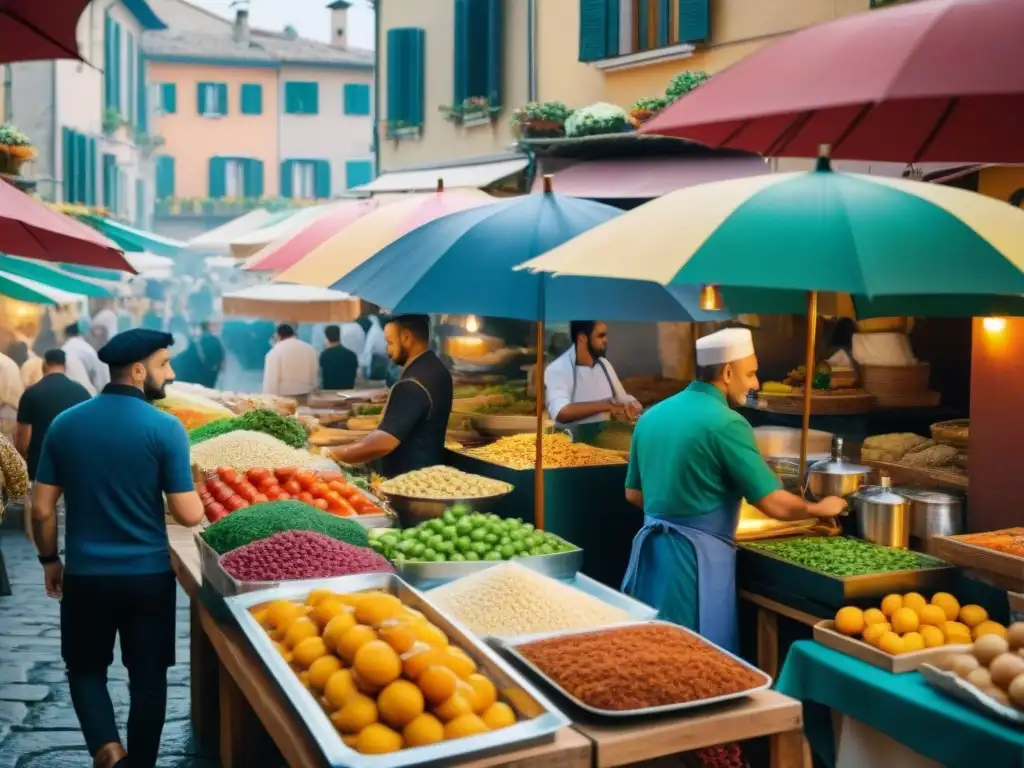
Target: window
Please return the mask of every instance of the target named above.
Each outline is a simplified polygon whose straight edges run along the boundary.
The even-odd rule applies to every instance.
[[[209,175],[208,196],[213,199],[226,198],[240,199],[245,198],[260,198],[263,194],[264,172],[262,161],[250,158],[226,157],[214,157],[209,159]]]
[[[501,105],[502,67],[502,0],[454,0],[454,66],[453,105],[460,106],[468,99],[486,99],[491,108]]]
[[[262,86],[259,84],[242,84],[240,91],[240,110],[242,115],[258,115],[262,114]]]
[[[314,115],[318,113],[318,82],[285,82],[285,113],[292,114]]]
[[[419,128],[423,126],[424,112],[425,34],[422,28],[391,28],[387,33],[386,75],[387,79],[387,119],[390,135],[403,128]]]
[[[345,84],[343,87],[343,98],[344,114],[352,116],[367,116],[371,114],[371,109],[370,86],[365,84]]]
[[[65,202],[87,205],[96,205],[97,140],[66,126],[62,131],[62,197]]]
[[[346,189],[351,189],[365,185],[372,181],[374,177],[372,160],[351,160],[346,162]]]
[[[147,67],[142,47],[138,45],[136,51],[137,62],[136,67],[136,127],[141,131],[149,133],[149,103]]]
[[[156,200],[163,200],[175,197],[175,158],[165,155],[161,155],[156,157]]]
[[[111,18],[108,11],[104,21],[104,105],[109,108],[121,109],[121,26]]]
[[[325,160],[301,159],[284,160],[281,165],[281,196],[290,199],[329,199],[331,195],[331,174],[330,163]]]
[[[580,0],[580,24],[579,61],[594,61],[709,39],[709,0]]]
[[[159,83],[155,86],[157,90],[156,99],[158,113],[163,114],[176,114],[176,84],[172,83]]]
[[[228,114],[228,91],[227,84],[221,83],[199,82],[197,86],[197,113],[206,117],[224,116]]]
[[[126,45],[125,58],[127,75],[126,78],[126,103],[125,116],[127,120],[134,122],[137,118],[135,104],[137,94],[136,73],[136,66],[137,62],[135,50],[135,37],[129,32],[125,32]]]
[[[112,212],[117,212],[119,208],[119,184],[120,178],[115,155],[105,153],[102,157],[103,179],[103,187],[102,204],[105,209]]]

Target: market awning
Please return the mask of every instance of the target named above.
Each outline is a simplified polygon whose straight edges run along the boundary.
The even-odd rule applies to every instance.
[[[173,257],[186,247],[186,243],[132,227],[109,219],[93,215],[87,215],[80,218],[85,222],[113,241],[125,251],[141,252],[145,251],[159,255]]]
[[[86,297],[82,294],[65,291],[18,275],[6,272],[0,269],[0,295],[21,301],[40,304],[67,305],[78,303]]]
[[[104,298],[112,296],[111,292],[105,287],[57,266],[26,259],[0,254],[0,269],[3,273],[28,279],[40,284],[63,291],[89,297]],[[110,271],[119,277],[121,273]]]
[[[278,283],[272,283],[253,286],[239,291],[222,295],[224,315],[253,317],[284,322],[337,323],[354,321],[359,315],[361,303],[359,299],[343,292],[324,288]]]
[[[437,189],[439,179],[443,180],[445,188],[467,187],[472,188],[483,188],[522,171],[529,163],[528,157],[505,158],[497,161],[404,170],[383,173],[371,182],[350,191],[361,192],[402,192],[433,191]]]
[[[238,259],[248,259],[270,243],[295,231],[332,209],[333,204],[324,204],[276,214],[269,220],[255,229],[238,236],[231,241],[229,247],[230,255]]]
[[[541,191],[544,174],[550,171],[554,177],[553,188],[559,194],[596,199],[653,199],[678,189],[706,183],[770,173],[770,168],[762,158],[750,154],[733,157],[680,156],[652,156],[628,158],[577,160],[565,158],[545,158],[534,182],[534,192]]]
[[[145,252],[125,252],[125,258],[136,270],[139,275],[150,277],[168,277],[173,270],[174,260],[168,257]]]
[[[269,223],[277,215],[265,209],[256,209],[234,219],[218,227],[189,240],[186,244],[189,249],[195,251],[228,251],[231,241]]]

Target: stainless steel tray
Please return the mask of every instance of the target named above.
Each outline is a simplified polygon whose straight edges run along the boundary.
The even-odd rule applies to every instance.
[[[418,588],[427,589],[467,576],[475,574],[506,561],[482,561],[444,562],[412,562],[406,561],[394,566],[401,577]],[[583,549],[577,549],[568,552],[512,558],[512,561],[550,577],[565,581],[576,576],[583,564]]]
[[[488,512],[515,489],[510,483],[508,489],[502,493],[489,496],[466,498],[454,498],[440,499],[413,497],[381,491],[381,496],[396,513],[403,527],[413,527],[425,521],[441,517],[448,508],[456,504],[465,504],[477,512]]]
[[[269,589],[278,586],[279,582],[270,581],[256,582],[242,582],[237,580],[224,569],[220,562],[220,555],[206,542],[198,532],[194,536],[200,559],[202,581],[216,593],[224,597]]]
[[[620,624],[615,626],[596,629],[553,632],[509,639],[495,639],[491,642],[508,654],[563,698],[582,711],[599,717],[619,720],[628,718],[649,716],[680,711],[713,705],[740,698],[768,689],[772,684],[772,678],[759,669],[733,654],[713,644],[687,628],[667,622],[655,620]],[[653,624],[663,625],[694,636],[764,679],[761,685],[745,691],[693,701],[631,710],[617,711],[600,709],[586,704],[573,696],[519,652],[518,647],[539,640],[620,630],[625,628]]]
[[[446,617],[422,594],[393,574],[369,574],[289,583],[271,590],[226,598],[225,602],[262,662],[298,713],[329,765],[339,768],[402,768],[406,766],[450,766],[458,760],[480,757],[552,742],[558,730],[569,725],[571,721],[505,660],[460,624]],[[359,754],[345,745],[316,699],[301,683],[293,670],[275,650],[269,637],[250,614],[250,607],[278,599],[303,599],[314,587],[343,592],[353,592],[378,589],[396,594],[404,603],[420,611],[449,636],[453,644],[463,648],[494,681],[504,700],[514,708],[522,721],[505,729],[447,742],[377,756]]]

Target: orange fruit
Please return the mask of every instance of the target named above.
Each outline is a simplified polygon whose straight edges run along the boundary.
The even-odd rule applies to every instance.
[[[377,636],[373,629],[364,625],[355,625],[342,635],[341,639],[338,641],[336,650],[338,655],[347,663],[352,664],[358,650],[365,644],[376,640]]]
[[[382,690],[377,699],[378,712],[381,720],[395,728],[403,728],[424,712],[424,696],[416,684],[405,680],[396,680]]]
[[[323,628],[337,615],[347,610],[346,606],[334,597],[325,597],[318,602],[312,609],[310,615],[319,627]]]
[[[403,613],[404,607],[400,599],[393,595],[382,592],[364,593],[355,607],[356,619],[361,623],[371,626],[375,626],[389,619],[395,618]]]
[[[869,608],[864,611],[863,615],[865,624],[870,625],[870,624],[887,622],[887,617],[879,608]]]
[[[837,613],[834,620],[835,628],[838,632],[850,636],[855,636],[862,633],[865,626],[865,622],[863,612],[859,608],[851,606],[847,606],[840,609]]]
[[[959,602],[952,594],[944,592],[940,592],[933,595],[931,600],[931,604],[938,606],[944,611],[947,620],[952,621],[956,621],[960,612],[960,606]]]
[[[440,704],[450,698],[455,692],[458,677],[449,667],[437,665],[426,668],[415,680],[428,701],[432,704]]]
[[[460,716],[465,715],[472,714],[473,711],[471,703],[460,693],[456,693],[440,705],[435,708],[435,714],[443,721],[448,722]]]
[[[390,619],[382,623],[378,628],[378,633],[381,639],[388,643],[397,653],[402,654],[410,650],[416,642],[416,636],[408,619]]]
[[[911,609],[918,613],[927,603],[927,600],[920,593],[914,592],[904,594],[903,599],[903,607]]]
[[[302,668],[307,669],[318,659],[328,654],[328,650],[320,637],[309,637],[296,645],[292,651],[293,662]]]
[[[444,664],[450,668],[461,678],[466,678],[477,671],[477,664],[466,652],[459,648],[452,646],[448,646],[444,651]]]
[[[514,712],[511,707],[503,702],[496,702],[481,714],[481,719],[490,730],[495,730],[516,724],[516,717]]]
[[[332,655],[328,654],[317,659],[311,664],[308,670],[308,674],[310,685],[315,689],[322,692],[333,674],[341,670],[342,664],[338,658]]]
[[[448,647],[449,641],[444,632],[434,625],[426,621],[421,622],[414,622],[412,626],[418,641],[423,642],[431,646],[439,648]]]
[[[304,615],[304,607],[287,600],[276,600],[269,604],[266,609],[264,628],[268,630],[273,640],[282,641],[291,623],[300,617]]]
[[[883,599],[880,608],[884,615],[891,620],[891,618],[895,612],[903,607],[903,597],[898,594],[890,594]]]
[[[922,607],[918,612],[921,625],[928,625],[937,627],[941,627],[947,619],[945,611],[938,605],[929,604]]]
[[[445,731],[444,726],[435,716],[424,712],[405,726],[402,733],[405,743],[409,747],[423,746],[440,742],[445,738]]]
[[[358,733],[368,726],[376,722],[378,718],[378,712],[374,700],[361,694],[355,694],[347,700],[342,708],[331,714],[330,719],[335,728],[344,733]]]
[[[862,637],[864,641],[871,645],[876,646],[883,635],[891,631],[891,625],[887,622],[869,624],[866,626]]]
[[[335,598],[335,594],[329,589],[312,589],[308,594],[305,601],[306,606],[315,607],[318,603],[327,598]]]
[[[991,620],[986,620],[973,627],[972,632],[972,639],[975,640],[984,635],[991,634],[995,634],[1006,640],[1008,635],[1006,627],[999,623]]]
[[[341,669],[330,676],[324,688],[324,697],[331,709],[341,709],[350,697],[358,694],[351,672],[347,669]]]
[[[312,637],[319,637],[320,633],[319,629],[316,623],[308,617],[302,616],[293,621],[288,628],[282,641],[285,646],[292,649],[302,641]]]
[[[329,650],[336,651],[340,642],[342,637],[351,629],[357,625],[352,611],[344,610],[329,621],[323,629],[322,637]]]
[[[894,632],[901,635],[911,632],[916,632],[919,626],[920,622],[918,615],[914,609],[904,607],[896,611],[891,618],[892,627]]]
[[[917,632],[907,632],[902,638],[904,652],[909,652],[923,650],[926,645],[923,636]]]
[[[429,667],[437,665],[444,666],[445,657],[442,649],[433,647],[418,641],[410,650],[401,656],[403,671],[406,677],[412,680],[417,680],[421,673]]]
[[[466,714],[455,718],[449,721],[445,726],[445,738],[451,740],[467,737],[487,732],[489,728],[480,717],[474,714]]]
[[[497,691],[495,685],[490,679],[483,675],[475,672],[467,677],[466,682],[474,690],[476,699],[474,706],[474,713],[481,714],[493,705],[497,700]]]
[[[355,743],[355,749],[362,754],[385,754],[395,752],[401,749],[403,745],[402,735],[387,727],[378,723],[374,723],[366,727],[359,733]]]
[[[959,621],[971,628],[975,627],[988,619],[988,613],[983,607],[973,604],[962,606],[959,616]]]
[[[928,625],[922,625],[919,630],[926,648],[938,647],[945,644],[945,637],[941,628],[936,626]]]
[[[375,697],[385,686],[370,682],[353,669],[351,671],[353,683],[360,692],[370,696]]]
[[[360,646],[354,655],[353,668],[358,674],[369,683],[374,685],[385,686],[397,679],[402,673],[402,661],[398,655],[391,646],[381,640],[373,640]]]
[[[886,632],[880,639],[878,645],[879,649],[888,654],[893,655],[897,655],[903,652],[903,642],[899,635],[893,632]]]

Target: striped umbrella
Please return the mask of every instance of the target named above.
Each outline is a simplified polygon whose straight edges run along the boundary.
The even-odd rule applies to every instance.
[[[3,273],[29,279],[36,283],[67,292],[89,297],[104,298],[112,296],[111,292],[104,286],[61,268],[56,265],[0,254],[0,269]],[[114,271],[109,271],[119,279],[122,273]]]
[[[374,200],[350,200],[336,204],[326,212],[312,218],[297,228],[291,230],[263,247],[247,260],[243,267],[247,271],[277,271],[288,269],[320,245],[340,232],[353,222],[376,209],[378,203]]]
[[[12,273],[0,270],[0,295],[10,298],[30,303],[57,305],[69,305],[78,303],[86,297],[82,294],[70,292]]]
[[[757,176],[685,188],[651,201],[521,265],[534,270],[564,274],[653,281],[663,284],[718,285],[732,313],[792,311],[794,300],[805,301],[809,314],[815,315],[819,290],[852,294],[860,317],[899,315],[966,316],[1001,314],[1024,315],[1024,211],[1001,201],[958,189],[928,183],[832,172],[827,158],[820,158],[816,172]],[[808,321],[807,370],[814,370],[814,319]],[[811,387],[805,387],[804,435],[809,423]]]
[[[324,287],[330,286],[397,239],[419,227],[445,215],[497,202],[496,198],[476,189],[460,189],[445,191],[443,181],[439,180],[436,192],[411,196],[408,200],[388,204],[358,219],[320,244],[274,278],[278,282]]]

